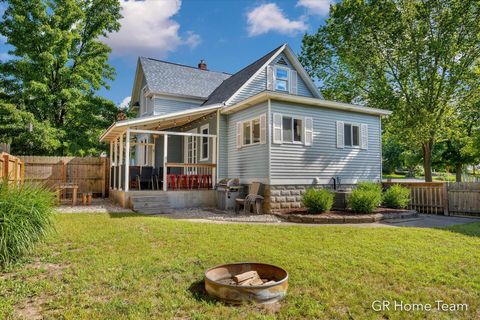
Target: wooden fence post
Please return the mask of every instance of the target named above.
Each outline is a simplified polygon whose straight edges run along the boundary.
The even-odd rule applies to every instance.
[[[106,158],[101,158],[102,162],[102,194],[102,198],[105,198],[105,194],[106,176]]]
[[[444,204],[444,215],[449,215],[449,209],[448,192],[448,187],[447,183],[444,183],[442,187],[443,193],[443,197],[444,201],[443,206]]]
[[[3,170],[4,168],[3,177],[4,179],[8,184],[9,180],[9,156],[8,154],[4,154],[3,156],[4,160],[4,165]]]

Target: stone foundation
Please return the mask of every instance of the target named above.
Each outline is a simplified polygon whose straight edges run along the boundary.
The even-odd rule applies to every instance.
[[[326,188],[333,191],[333,185],[265,185],[264,196],[265,200],[264,201],[263,209],[265,213],[273,213],[277,212],[281,210],[303,208],[302,201],[303,196],[308,188],[312,188],[321,189]],[[340,189],[351,189],[354,185],[342,185]]]

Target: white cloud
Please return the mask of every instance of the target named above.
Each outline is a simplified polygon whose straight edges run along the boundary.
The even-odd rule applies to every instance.
[[[124,109],[128,107],[131,100],[131,98],[129,95],[127,98],[126,96],[118,106],[119,109]]]
[[[0,52],[0,60],[1,62],[5,62],[9,60],[13,59],[13,56],[6,52]]]
[[[247,14],[247,29],[250,36],[255,36],[274,31],[288,35],[293,35],[299,32],[307,31],[308,25],[302,20],[290,20],[286,17],[281,9],[274,3],[266,3],[268,4],[263,4],[255,8]]]
[[[301,6],[306,8],[309,13],[309,14],[313,14],[318,15],[324,17],[328,16],[329,14],[330,5],[335,3],[335,1],[333,0],[299,0],[296,6]]]
[[[172,19],[179,11],[181,7],[181,0],[167,0],[121,1],[123,18],[119,21],[122,25],[119,32],[111,34],[105,41],[112,49],[114,55],[142,55],[158,57],[164,57],[169,52],[175,51],[179,46],[184,45],[195,47],[201,42],[200,36],[192,31],[187,31],[185,37],[180,34],[180,24]]]

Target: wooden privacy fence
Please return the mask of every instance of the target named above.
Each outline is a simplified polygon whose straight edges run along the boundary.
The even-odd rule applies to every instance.
[[[35,182],[40,182],[53,189],[56,185],[64,183],[73,183],[78,184],[78,192],[82,193],[86,192],[90,192],[99,196],[105,197],[108,192],[109,166],[109,159],[101,157],[55,157],[33,156],[20,156],[19,158],[24,162],[25,168],[25,180]]]
[[[10,183],[14,183],[23,182],[24,178],[24,164],[22,160],[7,153],[2,152],[0,155],[0,177],[1,179]]]
[[[453,183],[433,182],[429,183],[423,182],[400,183],[396,182],[384,182],[383,185],[387,188],[395,184],[398,184],[411,189],[411,196],[410,203],[408,208],[423,213],[431,214],[460,215],[480,215],[480,183]]]

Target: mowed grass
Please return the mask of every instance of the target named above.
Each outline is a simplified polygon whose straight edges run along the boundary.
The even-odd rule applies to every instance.
[[[45,318],[88,319],[272,319],[298,319],[311,318],[334,319],[478,319],[480,315],[480,222],[448,230],[403,228],[364,228],[327,226],[323,227],[199,223],[125,214],[59,214],[56,218],[56,231],[35,251],[31,260],[37,260],[36,264],[17,265],[0,276],[0,318],[15,318],[20,306],[42,305],[38,310]],[[277,312],[251,305],[228,306],[205,297],[201,284],[205,269],[220,264],[238,261],[259,261],[278,265],[288,270],[290,277],[288,295]],[[383,299],[408,303],[434,303],[437,299],[450,303],[467,303],[467,312],[426,312],[372,311],[372,301]]]

